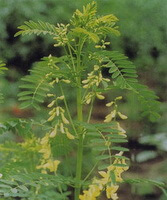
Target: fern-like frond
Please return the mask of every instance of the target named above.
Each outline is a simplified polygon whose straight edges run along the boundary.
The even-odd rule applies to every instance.
[[[34,34],[38,35],[42,34],[46,35],[47,34],[54,36],[57,36],[56,26],[51,24],[47,22],[43,22],[41,21],[35,22],[31,20],[29,21],[24,22],[24,25],[19,26],[19,27],[17,28],[21,30],[19,31],[15,34],[15,37],[21,35],[27,35],[27,34],[29,35]]]
[[[4,66],[6,66],[5,63],[3,63],[0,59],[0,75],[3,74],[4,74],[4,70],[6,70],[8,69]],[[2,103],[4,98],[2,93],[0,93],[0,103]]]
[[[158,98],[153,91],[151,91],[148,87],[138,83],[136,68],[134,64],[130,61],[129,62],[128,57],[118,52],[114,51],[104,51],[100,54],[102,55],[98,54],[102,59],[105,63],[103,66],[108,68],[110,73],[113,80],[114,85],[122,89],[127,89],[133,91],[137,95],[140,102],[142,106],[143,114],[145,116],[149,116],[150,120],[154,121],[160,117],[158,113],[159,111],[159,103]]]
[[[97,23],[111,24],[112,23],[118,21],[118,19],[115,15],[111,14],[107,15],[97,18]]]
[[[138,83],[132,83],[131,86],[134,92],[137,94],[139,102],[141,103],[143,112],[142,115],[144,116],[148,116],[150,120],[151,121],[153,122],[160,118],[159,112],[160,108],[160,102],[158,100],[158,96],[154,95],[156,94],[146,86]]]
[[[120,36],[120,32],[116,29],[119,27],[111,27],[105,26],[101,26],[98,28],[97,29],[96,33],[97,31],[99,35],[106,35],[113,34],[117,36]]]
[[[165,197],[167,197],[167,185],[166,187],[165,183],[155,180],[145,179],[141,179],[137,178],[139,179],[127,179],[123,181],[126,182],[130,184],[146,184],[155,186],[162,190],[163,194],[164,192]]]
[[[97,34],[96,34],[92,32],[90,32],[83,28],[78,27],[74,29],[71,30],[76,34],[79,34],[77,35],[83,34],[87,36],[89,36],[87,37],[95,43],[98,43],[100,39]]]
[[[25,108],[31,106],[32,106],[37,109],[40,109],[39,104],[43,103],[46,96],[53,87],[53,84],[56,83],[56,79],[61,80],[61,78],[68,79],[69,81],[69,70],[67,65],[68,65],[65,61],[66,57],[64,56],[58,58],[56,57],[50,56],[42,59],[42,61],[36,63],[30,72],[30,75],[27,75],[21,79],[22,81],[22,85],[21,83],[20,87],[23,91],[18,94],[19,98],[20,101],[24,101],[21,104],[21,108]],[[57,66],[60,65],[61,69]]]
[[[3,63],[4,62],[0,60],[0,74],[3,74],[5,69],[6,70],[8,69],[5,67],[6,65],[7,64]]]
[[[45,58],[40,62],[36,63],[32,70],[30,70],[30,75],[27,75],[21,79],[22,81],[20,88],[21,88],[25,91],[23,91],[18,94],[20,100],[24,102],[21,104],[21,108],[25,108],[31,106],[32,106],[35,108],[39,109],[38,103],[43,103],[47,93],[48,93],[52,86],[48,83],[54,78],[54,72],[57,71],[56,63],[58,62],[57,58],[51,57],[47,57],[49,58]]]
[[[67,197],[70,193],[65,191],[60,193],[59,192],[58,188],[60,188],[60,186],[64,186],[73,184],[73,180],[69,177],[65,177],[57,174],[55,175],[50,175],[38,173],[21,173],[17,174],[15,173],[14,175],[10,175],[5,179],[0,179],[0,184],[1,196],[9,198],[11,197],[14,198],[27,198],[31,197],[31,199],[38,199],[43,200],[49,197],[49,199],[58,199],[60,200],[67,199]],[[46,191],[48,190],[50,191],[47,195]],[[38,188],[38,194],[35,192]],[[53,192],[53,187],[55,188]]]
[[[87,26],[94,18],[97,11],[97,5],[95,1],[92,1],[94,2],[88,4],[85,6],[83,6],[83,11],[79,11],[78,8],[74,13],[72,17],[71,24],[75,27],[83,27],[83,28]]]
[[[106,123],[100,124],[91,124],[83,122],[77,122],[76,126],[77,125],[81,126],[85,131],[86,136],[87,134],[87,139],[89,142],[88,146],[91,147],[92,150],[96,152],[96,159],[101,162],[100,163],[98,168],[101,170],[105,169],[109,166],[110,166],[113,160],[113,159],[117,158],[129,160],[127,157],[123,156],[114,155],[113,152],[111,155],[111,151],[118,152],[122,151],[123,152],[129,151],[128,149],[119,145],[119,144],[128,142],[125,135],[119,134],[120,132],[121,131],[117,129],[117,122]],[[127,167],[127,165],[122,165],[122,167]]]

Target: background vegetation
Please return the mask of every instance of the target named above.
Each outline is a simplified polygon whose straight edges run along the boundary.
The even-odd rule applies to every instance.
[[[155,122],[149,122],[149,120],[139,115],[141,108],[139,107],[135,96],[127,94],[127,97],[123,103],[122,108],[129,117],[128,121],[125,125],[129,136],[129,147],[131,150],[132,167],[127,174],[128,177],[147,177],[162,181],[167,181],[167,171],[166,167],[167,163],[166,157],[167,147],[167,69],[166,65],[167,49],[167,28],[166,24],[167,18],[167,4],[166,0],[123,0],[102,0],[97,0],[100,14],[106,14],[113,13],[120,19],[119,24],[121,36],[117,38],[111,38],[111,44],[109,48],[123,52],[133,61],[138,68],[140,79],[156,92],[160,98],[161,104],[161,117],[159,121]],[[4,94],[5,102],[0,106],[1,113],[0,117],[1,121],[14,117],[27,118],[32,117],[40,119],[41,113],[31,110],[20,110],[17,98],[19,80],[22,73],[26,74],[35,61],[39,61],[42,57],[50,54],[60,56],[62,53],[59,48],[52,48],[52,41],[41,36],[37,37],[32,36],[20,38],[14,38],[14,35],[17,31],[17,27],[27,20],[33,19],[34,21],[41,20],[55,24],[59,22],[67,23],[74,10],[89,2],[88,0],[81,1],[67,0],[62,1],[58,0],[42,0],[38,1],[30,0],[0,0],[0,59],[5,61],[9,69],[5,77],[1,77],[0,82],[0,89]],[[158,200],[165,200],[165,198],[160,192],[151,186],[140,186],[131,188],[132,195],[126,197],[127,199],[134,198],[137,200]],[[99,120],[107,114],[102,105],[97,102],[97,108],[94,112],[94,120]],[[6,133],[1,135],[0,139],[0,143],[14,138],[11,130]],[[127,186],[122,188],[122,194],[124,198],[127,194]],[[41,112],[45,114],[45,105]],[[0,160],[5,159],[2,153]],[[117,94],[111,94],[112,97]],[[15,127],[17,123],[12,125]],[[0,169],[3,168],[3,164]]]

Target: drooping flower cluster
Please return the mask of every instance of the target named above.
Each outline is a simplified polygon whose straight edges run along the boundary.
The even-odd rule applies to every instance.
[[[50,108],[53,107],[52,109],[49,113],[50,117],[49,117],[48,121],[51,121],[55,119],[55,118],[58,119],[57,122],[52,131],[50,134],[51,139],[52,138],[56,136],[58,130],[61,130],[59,131],[63,134],[67,134],[65,135],[70,139],[74,139],[75,137],[70,133],[68,128],[65,126],[69,124],[69,123],[68,119],[65,116],[65,111],[62,107],[57,105],[58,100],[63,100],[64,98],[64,96],[60,96],[58,97],[49,104],[48,107]],[[49,97],[53,96],[55,95],[49,94],[48,95]],[[56,104],[56,107],[54,107],[53,106]]]
[[[84,85],[83,84],[83,88],[87,89],[95,87],[97,87],[101,84],[99,83],[105,82],[109,82],[110,80],[111,79],[104,78],[102,75],[102,73],[99,66],[98,65],[94,65],[94,70],[92,72],[88,73],[88,75],[87,79],[82,81],[82,82]],[[89,104],[94,97],[96,97],[101,100],[105,98],[101,93],[101,92],[92,91],[88,93],[85,97],[84,102],[86,102],[86,104]]]
[[[112,121],[116,116],[117,115],[122,119],[127,119],[127,116],[126,116],[120,112],[117,111],[117,106],[116,102],[117,100],[121,100],[123,98],[120,96],[118,97],[116,97],[115,100],[110,102],[105,105],[108,107],[112,107],[110,106],[114,105],[114,110],[111,111],[110,114],[108,114],[105,118],[104,122],[106,122],[107,123]]]
[[[56,172],[59,164],[61,162],[58,160],[54,160],[52,159],[51,148],[49,140],[50,137],[49,134],[47,134],[41,139],[40,143],[40,147],[41,147],[39,151],[42,155],[41,163],[35,168],[40,169],[41,169],[41,173],[45,173],[45,175],[48,171],[49,169],[49,172]]]
[[[103,177],[98,179],[96,178],[94,179],[88,190],[84,190],[82,195],[79,196],[80,200],[96,200],[98,196],[99,197],[103,190],[107,191],[106,192],[107,199],[118,200],[117,189],[118,191],[119,185],[117,185],[123,181],[121,175],[124,171],[128,170],[128,167],[125,162],[125,159],[121,157],[123,153],[124,152],[120,152],[120,153],[115,155],[116,157],[113,163],[113,164],[108,167],[106,172],[104,171],[99,171],[99,174]],[[112,180],[111,176],[111,172],[114,176],[114,180]],[[119,164],[121,165],[118,165]]]

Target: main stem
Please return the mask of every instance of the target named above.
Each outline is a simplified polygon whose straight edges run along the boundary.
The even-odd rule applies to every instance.
[[[79,196],[81,187],[82,170],[83,152],[83,134],[82,129],[80,126],[78,129],[78,141],[77,158],[76,173],[75,190],[75,200],[79,200]],[[83,117],[82,102],[82,92],[81,83],[80,66],[80,61],[81,49],[80,45],[78,49],[77,60],[77,76],[78,74],[77,81],[78,86],[77,91],[77,117],[78,121],[83,121]]]

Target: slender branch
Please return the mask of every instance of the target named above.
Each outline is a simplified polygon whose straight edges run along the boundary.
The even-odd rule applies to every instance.
[[[87,123],[89,123],[90,122],[91,116],[93,109],[94,97],[91,102],[90,108],[88,116]]]
[[[77,132],[72,119],[68,106],[65,95],[64,96],[64,92],[62,86],[59,84],[61,92],[64,97],[64,104],[66,108],[67,113],[72,127],[75,133],[76,136],[77,134]]]
[[[73,67],[73,69],[76,73],[76,71],[75,65],[72,53],[71,48],[69,43],[67,43],[67,45],[71,59]]]
[[[83,132],[82,127],[78,127],[78,135],[79,141],[78,141],[77,158],[76,174],[75,191],[75,200],[79,200],[80,189],[81,187],[82,170],[83,152]],[[78,83],[77,92],[77,117],[78,121],[82,122],[83,120],[82,102],[82,95],[81,80],[81,76],[79,72],[80,72],[81,68],[80,64],[81,60],[81,54],[82,46],[80,42],[82,41],[80,39],[79,42],[77,54],[77,85]]]

